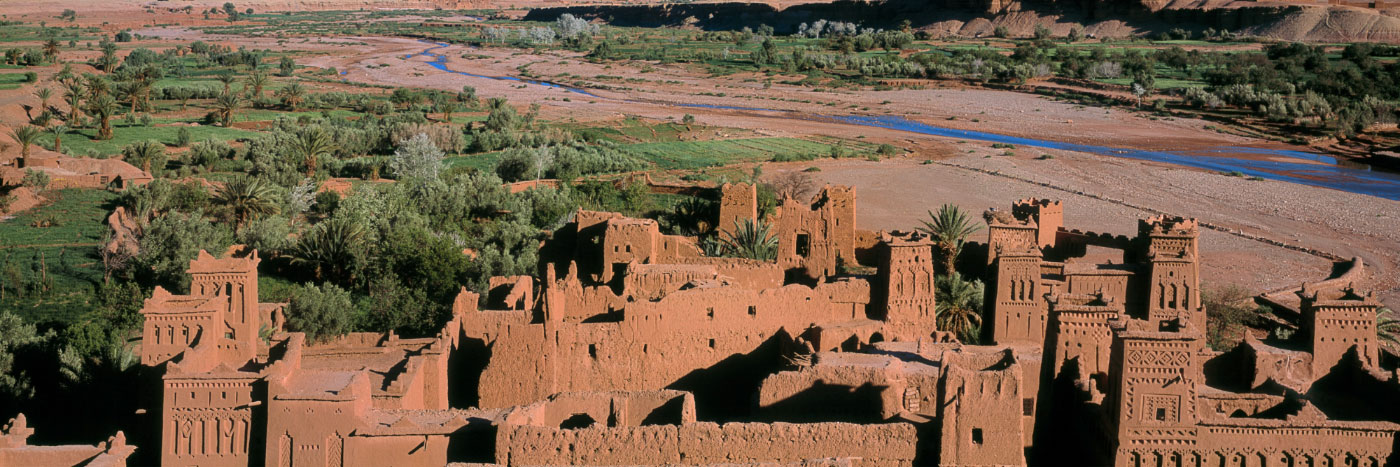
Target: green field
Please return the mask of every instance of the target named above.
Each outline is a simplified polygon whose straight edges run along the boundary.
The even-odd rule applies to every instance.
[[[174,145],[180,128],[188,128],[192,141],[201,141],[207,139],[231,140],[256,136],[258,132],[238,129],[209,126],[179,127],[172,126],[152,127],[133,126],[128,128],[114,119],[113,129],[114,137],[108,140],[96,140],[97,130],[92,128],[76,130],[65,135],[62,142],[64,151],[73,154],[85,156],[94,151],[102,155],[112,155],[121,153],[122,148],[137,141],[156,140],[167,145]],[[53,135],[46,133],[41,139],[41,144],[46,147],[52,147]],[[242,121],[241,114],[236,121]]]
[[[832,144],[801,139],[776,137],[772,138],[749,138],[729,140],[645,143],[626,145],[624,149],[654,164],[661,169],[693,169],[738,163],[768,161],[781,155],[800,158],[829,156]],[[847,152],[858,156],[869,149],[850,145]]]
[[[29,281],[39,281],[46,276],[51,284],[47,292],[41,290],[17,291],[26,287],[19,284],[6,284],[0,310],[12,310],[30,322],[69,321],[88,312],[93,288],[103,280],[103,266],[97,250],[106,231],[105,218],[114,209],[113,202],[118,195],[104,190],[80,189],[66,189],[47,193],[52,202],[38,208],[21,213],[10,219],[0,222],[0,280],[10,280],[15,273]]]

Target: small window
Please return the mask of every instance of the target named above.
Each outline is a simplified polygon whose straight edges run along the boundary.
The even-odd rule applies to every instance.
[[[1167,410],[1164,408],[1157,408],[1155,413],[1155,417],[1157,421],[1167,421]]]
[[[796,255],[806,258],[810,253],[810,234],[799,234],[796,236],[795,247],[795,251]]]
[[[715,310],[712,306],[707,309],[707,317],[712,320],[714,319],[715,315]]]
[[[983,442],[983,433],[981,428],[972,428],[972,442],[977,445],[981,445]]]
[[[596,360],[598,358],[598,354],[597,345],[595,344],[589,344],[589,351],[590,357]]]
[[[711,349],[715,349],[716,347],[716,340],[712,338],[710,339],[709,340],[709,346]]]
[[[1023,415],[1029,416],[1033,415],[1034,411],[1035,403],[1035,399],[1031,398],[1023,398]]]
[[[748,308],[748,314],[751,316],[756,316],[756,306],[754,305],[749,305]]]

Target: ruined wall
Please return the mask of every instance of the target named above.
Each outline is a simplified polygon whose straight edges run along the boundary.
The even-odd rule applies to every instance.
[[[719,211],[715,229],[722,239],[726,234],[732,234],[737,225],[745,221],[758,221],[756,186],[749,183],[726,183],[720,187],[720,194]]]
[[[1054,247],[1056,242],[1057,234],[1063,225],[1063,204],[1057,200],[1027,198],[1014,202],[1012,209],[1013,216],[1019,219],[1028,219],[1033,220],[1037,228],[1036,238],[1039,248]]]
[[[779,248],[777,263],[785,270],[801,270],[808,278],[819,278],[834,274],[839,263],[856,264],[855,248],[856,236],[855,192],[853,188],[842,186],[825,186],[808,205],[788,198],[783,201],[773,215],[774,230],[778,238]]]
[[[932,418],[937,415],[937,404],[933,402],[937,392],[937,372],[905,372],[906,366],[898,360],[888,356],[850,353],[838,356],[823,352],[816,358],[824,360],[829,356],[840,359],[842,363],[828,364],[823,362],[794,371],[782,371],[766,377],[760,387],[758,405],[760,415],[769,419],[796,421],[861,421],[874,422],[888,420],[903,412],[913,413]]]
[[[600,427],[571,430],[537,426],[505,425],[498,429],[496,459],[498,464],[525,465],[620,465],[794,463],[809,459],[851,458],[852,465],[863,466],[911,465],[916,453],[916,433],[912,425],[902,423],[871,425],[839,423],[789,424],[732,423],[722,425],[711,423],[607,428]]]
[[[868,285],[863,280],[821,284],[816,289],[796,284],[760,291],[731,287],[701,288],[674,292],[657,302],[633,302],[623,309],[621,322],[547,322],[540,324],[510,324],[492,343],[492,357],[481,377],[482,408],[526,404],[557,392],[604,390],[644,390],[664,388],[696,370],[709,368],[724,359],[749,354],[781,331],[794,336],[816,323],[864,319],[864,303],[845,301],[869,296]],[[540,375],[531,379],[520,379],[521,374]]]

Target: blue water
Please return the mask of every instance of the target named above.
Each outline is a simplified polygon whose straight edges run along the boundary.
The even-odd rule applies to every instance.
[[[754,107],[680,103],[663,103],[679,107],[744,111],[788,113],[800,118],[823,120],[870,127],[876,127],[935,136],[1089,153],[1107,156],[1162,162],[1218,172],[1231,172],[1306,185],[1322,187],[1400,201],[1400,174],[1375,170],[1365,167],[1349,167],[1338,165],[1338,159],[1331,156],[1301,151],[1230,146],[1181,151],[1154,151],[1072,143],[934,126],[896,116],[798,116],[797,112]],[[596,98],[605,99],[585,90],[556,83],[508,77],[485,76],[449,69],[446,65],[446,56],[432,52],[450,44],[434,42],[435,46],[416,54],[433,58],[429,64],[442,71],[483,79],[515,81],[561,89]],[[1267,161],[1256,156],[1270,156]],[[1236,157],[1247,154],[1254,157]]]
[[[559,89],[596,98],[600,97],[583,89],[546,81],[531,80],[508,76],[492,76],[480,75],[448,68],[446,63],[447,57],[442,54],[433,53],[433,51],[451,45],[447,43],[433,43],[437,45],[414,55],[430,57],[434,59],[427,64],[442,71],[477,78],[505,81],[513,81]]]

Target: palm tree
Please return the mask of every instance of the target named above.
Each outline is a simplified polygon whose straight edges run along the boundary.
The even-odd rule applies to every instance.
[[[51,38],[44,43],[42,47],[43,53],[49,61],[54,61],[57,59],[60,52],[60,43],[55,39]]]
[[[252,98],[261,98],[263,93],[264,87],[268,82],[268,75],[263,71],[254,69],[247,79],[248,85],[252,90]]]
[[[67,133],[70,129],[66,124],[56,124],[49,127],[48,129],[54,136],[54,142],[53,151],[61,153],[62,151],[62,143],[61,139],[63,135]]]
[[[938,329],[956,333],[963,342],[973,344],[977,342],[982,321],[981,308],[983,301],[984,285],[980,280],[966,281],[955,271],[950,275],[936,277],[935,306],[935,317]]]
[[[231,84],[236,82],[236,77],[230,72],[226,72],[217,75],[216,79],[224,85],[223,92],[225,94],[229,94],[231,89]]]
[[[1377,308],[1376,315],[1376,325],[1377,335],[1382,345],[1393,351],[1400,351],[1400,318],[1397,318],[1392,310],[1386,307]]]
[[[299,83],[292,83],[279,90],[277,94],[281,99],[284,106],[295,112],[304,99],[305,95],[305,88]]]
[[[81,117],[81,112],[80,107],[85,91],[83,84],[77,80],[72,80],[64,82],[65,91],[64,98],[70,106],[70,113],[67,119],[71,124],[77,124]]]
[[[99,129],[98,140],[112,139],[113,134],[110,122],[111,116],[117,112],[117,102],[109,95],[104,93],[94,99],[89,99],[87,111],[99,119]]]
[[[52,90],[49,88],[39,88],[36,92],[36,96],[41,100],[41,104],[40,108],[42,113],[48,112],[48,103],[53,94]]]
[[[226,92],[215,99],[215,108],[221,120],[222,126],[227,127],[230,125],[235,111],[240,107],[242,99],[239,95],[232,93]]]
[[[302,160],[307,170],[307,177],[313,179],[321,156],[330,156],[335,151],[335,146],[331,137],[325,130],[318,126],[313,126],[300,131],[291,141],[289,148],[291,156]]]
[[[735,228],[731,231],[722,232],[720,242],[721,250],[725,256],[736,257],[767,261],[776,259],[778,250],[778,238],[770,232],[770,226],[762,222],[751,219],[735,220]]]
[[[273,187],[262,178],[246,176],[240,176],[231,180],[217,190],[213,198],[214,202],[228,211],[235,224],[236,230],[241,230],[248,220],[253,220],[268,215],[275,214],[281,210],[276,202],[276,192]]]
[[[453,98],[442,98],[437,103],[438,110],[444,114],[443,121],[450,124],[452,121],[452,113],[457,110],[459,103]]]
[[[30,153],[30,146],[36,143],[41,131],[38,127],[26,125],[22,127],[16,128],[11,130],[11,134],[15,141],[21,145],[21,157],[28,158]]]
[[[159,176],[159,171],[164,169],[164,161],[167,161],[164,144],[154,140],[148,140],[144,141],[139,141],[123,148],[123,154],[124,158],[127,162],[138,166],[143,170],[154,175]],[[155,173],[151,170],[156,169]]]
[[[924,227],[917,229],[931,236],[939,252],[943,267],[943,275],[950,275],[956,272],[954,266],[958,255],[967,237],[981,229],[981,225],[975,224],[965,211],[953,204],[943,204],[937,214],[929,210],[930,221],[923,221]]]
[[[290,252],[293,263],[312,267],[318,280],[325,276],[335,279],[344,279],[352,282],[354,277],[346,277],[350,265],[354,262],[358,251],[365,246],[366,235],[362,225],[347,219],[337,217],[320,223],[307,232]]]

